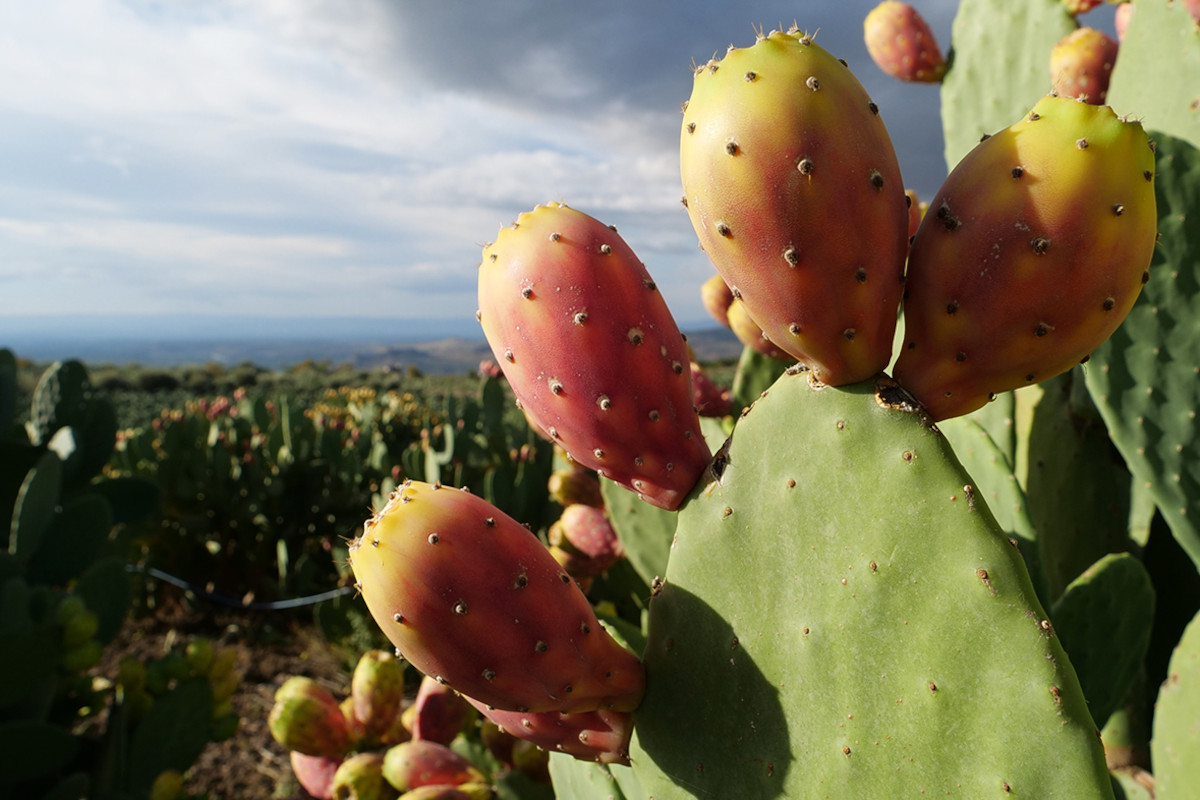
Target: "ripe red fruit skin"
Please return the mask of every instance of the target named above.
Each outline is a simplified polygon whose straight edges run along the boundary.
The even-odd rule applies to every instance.
[[[894,0],[886,0],[875,7],[864,20],[864,41],[873,60],[888,75],[907,82],[938,83],[944,78],[947,65],[931,29],[926,21],[912,5]]]
[[[1115,63],[1119,47],[1118,42],[1101,31],[1088,27],[1081,27],[1064,37],[1052,48],[1050,56],[1050,74],[1054,91],[1066,98],[1083,97],[1089,104],[1104,105],[1112,70]]]
[[[706,468],[711,456],[693,406],[688,352],[685,341],[647,269],[615,230],[563,204],[548,204],[523,214],[484,249],[479,275],[479,317],[486,337],[527,417],[579,463],[632,490],[654,505],[671,510],[677,509]]]
[[[387,505],[366,524],[363,535],[351,545],[350,560],[357,585],[374,619],[402,656],[423,673],[444,682],[462,694],[500,709],[573,712],[609,708],[628,711],[639,705],[646,681],[642,663],[613,639],[598,622],[589,601],[534,534],[488,502],[466,491],[411,481],[396,489]]]
[[[819,381],[836,387],[872,378],[890,362],[907,246],[908,212],[897,157],[877,107],[848,67],[800,31],[763,34],[752,47],[730,49],[723,58],[697,66],[681,129],[680,162],[685,204],[702,248],[771,345],[813,370]],[[729,325],[736,331],[735,304],[728,309]]]

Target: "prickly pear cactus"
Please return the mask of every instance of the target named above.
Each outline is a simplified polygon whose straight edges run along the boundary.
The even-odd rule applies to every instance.
[[[1191,795],[1200,784],[1200,673],[1200,616],[1189,624],[1170,661],[1167,679],[1159,693],[1155,716],[1152,752],[1155,768],[1157,796],[1161,800],[1181,800]]]
[[[1051,51],[1056,43],[1076,28],[1077,24],[1060,0],[1025,0],[1016,11],[1011,0],[960,0],[953,24],[951,65],[942,82],[941,101],[946,163],[950,169],[979,142],[981,136],[995,132],[1028,111],[1036,101],[1051,88],[1047,66]]]
[[[683,507],[664,586],[651,605],[645,702],[635,711],[634,770],[648,796],[774,798],[917,796],[918,792],[968,797],[1112,797],[1098,736],[1072,668],[1032,590],[1025,567],[940,435],[887,378],[839,389],[814,385],[804,372],[782,377],[739,423],[709,475]],[[777,446],[780,429],[790,430],[788,447]]]
[[[1167,134],[1155,134],[1159,239],[1149,271],[1149,281],[1124,323],[1105,344],[1096,350],[1085,372],[1087,387],[1113,440],[1138,482],[1148,489],[1184,550],[1200,565],[1200,473],[1200,442],[1195,421],[1196,409],[1200,407],[1200,382],[1196,381],[1200,362],[1200,322],[1194,309],[1200,293],[1200,227],[1194,222],[1200,214],[1200,148]]]
[[[889,361],[907,244],[908,210],[896,154],[877,107],[852,72],[808,34],[795,29],[760,35],[753,47],[730,48],[724,57],[697,67],[681,130],[680,158],[685,205],[702,247],[754,322],[774,345],[812,368],[829,384],[858,382],[885,367]]]

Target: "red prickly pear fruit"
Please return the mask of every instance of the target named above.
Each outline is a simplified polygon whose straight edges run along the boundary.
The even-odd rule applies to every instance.
[[[1073,15],[1083,14],[1100,5],[1105,0],[1063,0],[1063,4],[1068,12]]]
[[[751,48],[731,48],[723,59],[697,67],[691,97],[685,109],[681,138],[681,171],[688,213],[704,251],[771,343],[814,371],[819,380],[832,386],[854,383],[875,375],[890,363],[907,246],[907,211],[898,160],[875,103],[845,65],[796,29],[761,36]],[[731,327],[737,332],[733,304],[729,310]]]
[[[1136,7],[1132,2],[1122,2],[1115,8],[1113,21],[1118,43],[1123,42],[1127,30]]]
[[[864,19],[864,41],[871,57],[884,73],[905,82],[940,83],[945,75],[947,64],[928,23],[911,4],[895,0],[886,0],[877,5]]]
[[[640,494],[648,502],[667,509],[677,508],[706,468],[711,455],[701,433],[692,398],[686,344],[657,287],[639,259],[615,231],[590,216],[561,204],[549,204],[525,213],[484,249],[479,272],[480,322],[525,414],[580,464]]]
[[[908,219],[909,223],[908,228],[910,240],[915,235],[923,216],[924,209],[915,190],[906,190],[906,203],[908,210]]]
[[[402,656],[422,672],[443,681],[460,693],[500,708],[539,711],[585,711],[603,707],[632,711],[644,693],[645,673],[641,662],[612,638],[599,623],[588,600],[535,534],[488,502],[466,491],[408,480],[394,491],[385,507],[366,523],[363,534],[350,547],[350,564],[369,611]]]
[[[588,557],[581,554],[556,545],[551,545],[547,550],[555,560],[576,583],[585,595],[589,593],[594,583],[594,577],[601,573],[593,568]],[[555,521],[549,532],[551,536],[556,535],[556,528],[561,530],[560,524]]]
[[[603,573],[625,556],[624,549],[604,509],[580,504],[566,506],[560,516],[558,529],[561,533],[562,541],[551,541],[551,543],[574,551],[587,557],[596,574]]]
[[[732,411],[732,394],[730,390],[717,384],[703,369],[699,363],[692,361],[689,366],[692,373],[693,393],[693,403],[701,417],[723,417],[729,415]]]
[[[383,650],[373,650],[365,653],[361,656],[352,675],[350,696],[352,701],[353,715],[362,725],[366,734],[378,738],[390,729],[401,710],[404,694],[404,668],[394,654]]]
[[[1123,321],[1148,277],[1157,229],[1153,150],[1141,125],[1106,108],[1056,96],[1046,96],[1021,121],[979,143],[950,174],[935,197],[913,243],[907,273],[904,341],[893,377],[923,404],[935,421],[957,416],[982,407],[993,395],[1050,378],[1085,360]]]
[[[564,507],[574,504],[581,504],[602,507],[604,503],[598,478],[592,471],[573,465],[553,471],[548,481],[548,488],[551,499]]]
[[[268,716],[268,725],[274,739],[285,748],[309,755],[334,758],[345,754],[351,745],[351,737],[349,727],[337,700],[330,691],[306,676],[291,676],[283,683],[274,696],[274,704]]]
[[[339,765],[334,775],[332,785],[332,800],[395,800],[399,793],[384,779],[383,772],[384,755],[377,752],[360,752],[349,757]]]
[[[1117,41],[1101,31],[1088,27],[1080,27],[1057,42],[1051,50],[1050,59],[1050,72],[1054,92],[1068,98],[1083,98],[1090,104],[1103,105],[1119,46]]]
[[[488,785],[480,783],[471,783],[457,786],[442,785],[418,787],[403,794],[397,800],[489,800],[495,794]]]
[[[769,340],[763,330],[751,316],[744,303],[740,298],[735,298],[734,302],[730,304],[727,314],[731,330],[741,342],[757,352],[765,356],[790,363],[795,362],[792,356],[778,347]]]
[[[458,785],[470,782],[483,782],[485,776],[463,756],[443,744],[427,740],[413,740],[389,748],[383,756],[383,775],[390,785],[402,793],[418,787],[434,785]]]
[[[474,715],[474,711],[470,704],[451,688],[428,676],[424,676],[420,684],[416,698],[413,704],[412,737],[414,739],[449,745]]]
[[[733,302],[734,296],[728,285],[718,272],[712,276],[701,285],[701,300],[704,307],[715,320],[725,327],[729,327],[727,312],[729,305]]]
[[[335,773],[344,760],[340,757],[334,758],[307,755],[296,751],[290,751],[290,763],[297,780],[306,792],[317,800],[333,800],[333,784]]]
[[[497,710],[473,699],[467,698],[477,709],[503,731],[547,750],[567,753],[578,759],[603,763],[629,765],[628,750],[633,728],[632,714],[606,709],[575,713],[527,713]]]

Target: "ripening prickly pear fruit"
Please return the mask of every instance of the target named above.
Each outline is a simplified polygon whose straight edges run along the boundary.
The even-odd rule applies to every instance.
[[[289,755],[291,766],[296,779],[308,794],[317,800],[332,800],[334,775],[344,759],[340,757],[332,758],[306,755],[292,750]]]
[[[551,499],[563,506],[579,503],[599,507],[604,505],[599,481],[594,473],[577,465],[569,465],[553,472],[548,479],[548,488]]]
[[[568,714],[502,711],[468,698],[484,717],[499,726],[500,730],[550,751],[564,752],[580,760],[629,765],[628,750],[633,728],[631,714],[606,709]]]
[[[791,355],[780,348],[767,338],[763,330],[751,316],[744,303],[740,298],[735,298],[727,310],[727,317],[731,331],[745,345],[765,356],[790,363],[794,361]]]
[[[732,410],[732,393],[728,388],[721,386],[712,379],[696,361],[692,361],[689,367],[692,373],[693,393],[693,404],[701,417],[723,417],[729,415]]]
[[[488,785],[481,783],[469,783],[456,786],[444,785],[435,785],[418,787],[403,794],[396,800],[489,800],[494,794]]]
[[[1119,43],[1123,41],[1127,30],[1136,7],[1132,2],[1122,2],[1115,8],[1113,21],[1116,34]]]
[[[1110,108],[1047,95],[1022,120],[979,143],[950,174],[933,200],[913,243],[908,266],[905,307],[905,339],[893,375],[938,420],[965,414],[984,405],[993,395],[1050,378],[1085,360],[1123,321],[1146,280],[1156,238],[1153,150],[1139,122],[1117,117]]]
[[[463,694],[499,708],[541,711],[580,711],[605,707],[631,711],[640,701],[646,680],[641,662],[621,646],[600,625],[588,600],[533,533],[491,504],[467,491],[409,480],[395,490],[385,507],[367,522],[363,533],[350,547],[350,564],[370,613],[404,658],[425,674],[437,678]]]
[[[712,276],[701,285],[701,302],[710,315],[723,326],[729,327],[729,322],[727,316],[727,311],[734,298],[733,294],[722,276],[718,273]]]
[[[467,759],[444,744],[426,740],[413,740],[389,748],[383,755],[383,776],[392,787],[403,793],[421,786],[436,785],[458,785],[470,782],[483,782],[484,776]]]
[[[947,65],[933,33],[927,22],[911,4],[895,0],[883,0],[864,18],[864,40],[871,58],[885,73],[897,79],[910,82],[940,83],[945,74]]]
[[[906,199],[906,204],[908,211],[908,235],[910,238],[915,235],[921,221],[923,214],[923,209],[916,191],[911,189],[905,191]]]
[[[1085,13],[1098,6],[1104,1],[1102,0],[1063,0],[1064,5],[1069,13],[1073,15],[1077,15]]]
[[[414,739],[449,745],[474,715],[474,711],[464,698],[448,686],[427,675],[422,680],[412,707],[411,732]]]
[[[907,208],[897,158],[876,106],[846,65],[815,44],[810,36],[794,30],[761,36],[751,48],[731,48],[724,57],[696,68],[693,90],[685,110],[681,136],[681,170],[687,211],[704,250],[770,342],[813,370],[820,381],[832,385],[854,383],[876,374],[890,362],[907,245]]]
[[[361,752],[348,757],[336,770],[332,784],[332,800],[395,800],[399,794],[383,777],[384,755],[377,752]]]
[[[1118,42],[1101,31],[1088,27],[1080,27],[1053,45],[1050,56],[1050,73],[1054,92],[1068,98],[1082,97],[1090,104],[1103,105],[1118,50]]]
[[[352,702],[353,715],[361,724],[365,733],[377,738],[389,730],[400,712],[404,694],[404,668],[393,653],[381,650],[373,650],[364,653],[357,663],[352,675],[350,698]]]
[[[675,510],[711,460],[694,409],[685,341],[646,268],[615,230],[563,204],[548,204],[523,214],[484,249],[479,272],[479,315],[485,334],[526,414],[577,462],[634,491],[656,506]]]
[[[624,549],[604,509],[580,504],[566,506],[553,529],[556,533],[550,537],[550,544],[587,557],[592,576],[603,573],[625,556]]]
[[[347,722],[335,696],[327,689],[306,676],[292,676],[287,679],[275,693],[273,706],[268,717],[269,728],[274,739],[286,748],[314,756],[337,757],[345,754],[349,747],[351,739]]]

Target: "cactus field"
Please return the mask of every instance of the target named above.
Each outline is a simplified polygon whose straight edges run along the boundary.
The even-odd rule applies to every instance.
[[[567,198],[516,209],[479,253],[476,321],[494,356],[465,377],[437,379],[306,364],[276,375],[253,368],[144,378],[141,384],[70,361],[35,366],[0,348],[0,517],[10,520],[0,575],[0,799],[172,800],[232,796],[333,800],[739,800],[951,797],[1086,800],[1190,800],[1200,795],[1200,7],[1177,0],[1120,3],[1116,40],[1086,28],[1091,0],[961,0],[944,50],[912,4],[886,0],[859,23],[874,63],[849,65],[802,24],[762,28],[692,68],[694,85],[679,120],[680,209],[707,260],[694,279],[707,310],[742,343],[735,364],[700,361],[633,241]],[[885,119],[856,74],[869,69],[940,92],[947,178],[929,199],[906,187]]]

